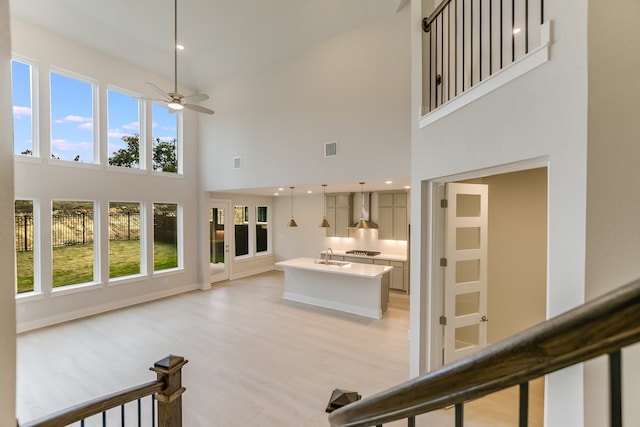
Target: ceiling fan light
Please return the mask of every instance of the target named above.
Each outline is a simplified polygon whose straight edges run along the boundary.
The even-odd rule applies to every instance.
[[[184,106],[181,104],[177,102],[170,102],[167,107],[173,110],[180,110],[184,109]]]
[[[325,228],[330,228],[331,226],[326,217],[323,217],[322,223],[321,223],[320,227]]]

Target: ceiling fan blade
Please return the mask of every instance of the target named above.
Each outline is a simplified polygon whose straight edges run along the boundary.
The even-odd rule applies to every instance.
[[[153,88],[167,100],[165,101],[171,101],[172,98],[171,97],[168,92],[165,91],[154,84],[150,82],[147,82],[147,84],[151,86]]]
[[[184,104],[184,107],[195,111],[207,114],[214,114],[214,111],[204,107],[198,105],[190,104]]]
[[[195,103],[201,102],[209,99],[210,98],[208,95],[204,94],[193,94],[195,95],[190,95],[183,98],[186,102]]]

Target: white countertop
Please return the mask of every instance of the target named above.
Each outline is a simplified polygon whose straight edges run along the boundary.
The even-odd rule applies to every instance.
[[[353,263],[344,266],[334,265],[327,265],[318,260],[311,258],[298,258],[279,262],[274,265],[281,267],[302,269],[328,273],[362,277],[367,278],[375,278],[393,269],[393,266],[386,266],[369,264]]]
[[[373,256],[364,255],[348,254],[343,250],[333,250],[333,256],[346,256],[367,259],[374,259],[396,261],[406,262],[407,260],[406,255],[397,255],[381,253],[381,254]],[[325,254],[327,250],[323,250],[320,254]]]

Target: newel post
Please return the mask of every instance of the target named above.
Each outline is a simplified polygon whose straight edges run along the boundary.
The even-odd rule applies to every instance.
[[[186,389],[182,386],[181,373],[182,368],[188,361],[180,356],[170,355],[165,358],[155,363],[151,370],[157,373],[157,379],[164,382],[166,386],[164,390],[157,393],[155,397],[158,403],[157,414],[158,412],[158,427],[182,427],[182,395]]]

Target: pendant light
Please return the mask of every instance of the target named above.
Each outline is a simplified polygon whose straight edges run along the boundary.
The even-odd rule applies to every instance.
[[[368,229],[369,227],[366,220],[364,216],[364,191],[363,187],[365,183],[364,182],[360,182],[362,195],[361,212],[361,216],[356,226],[356,228],[361,229]]]
[[[289,227],[297,227],[297,224],[294,218],[293,213],[293,189],[296,188],[292,186],[290,187],[291,193],[291,218],[287,225]]]
[[[331,226],[326,217],[326,188],[327,184],[322,184],[323,188],[323,199],[324,211],[324,215],[320,227],[324,228],[328,228],[331,227]]]

